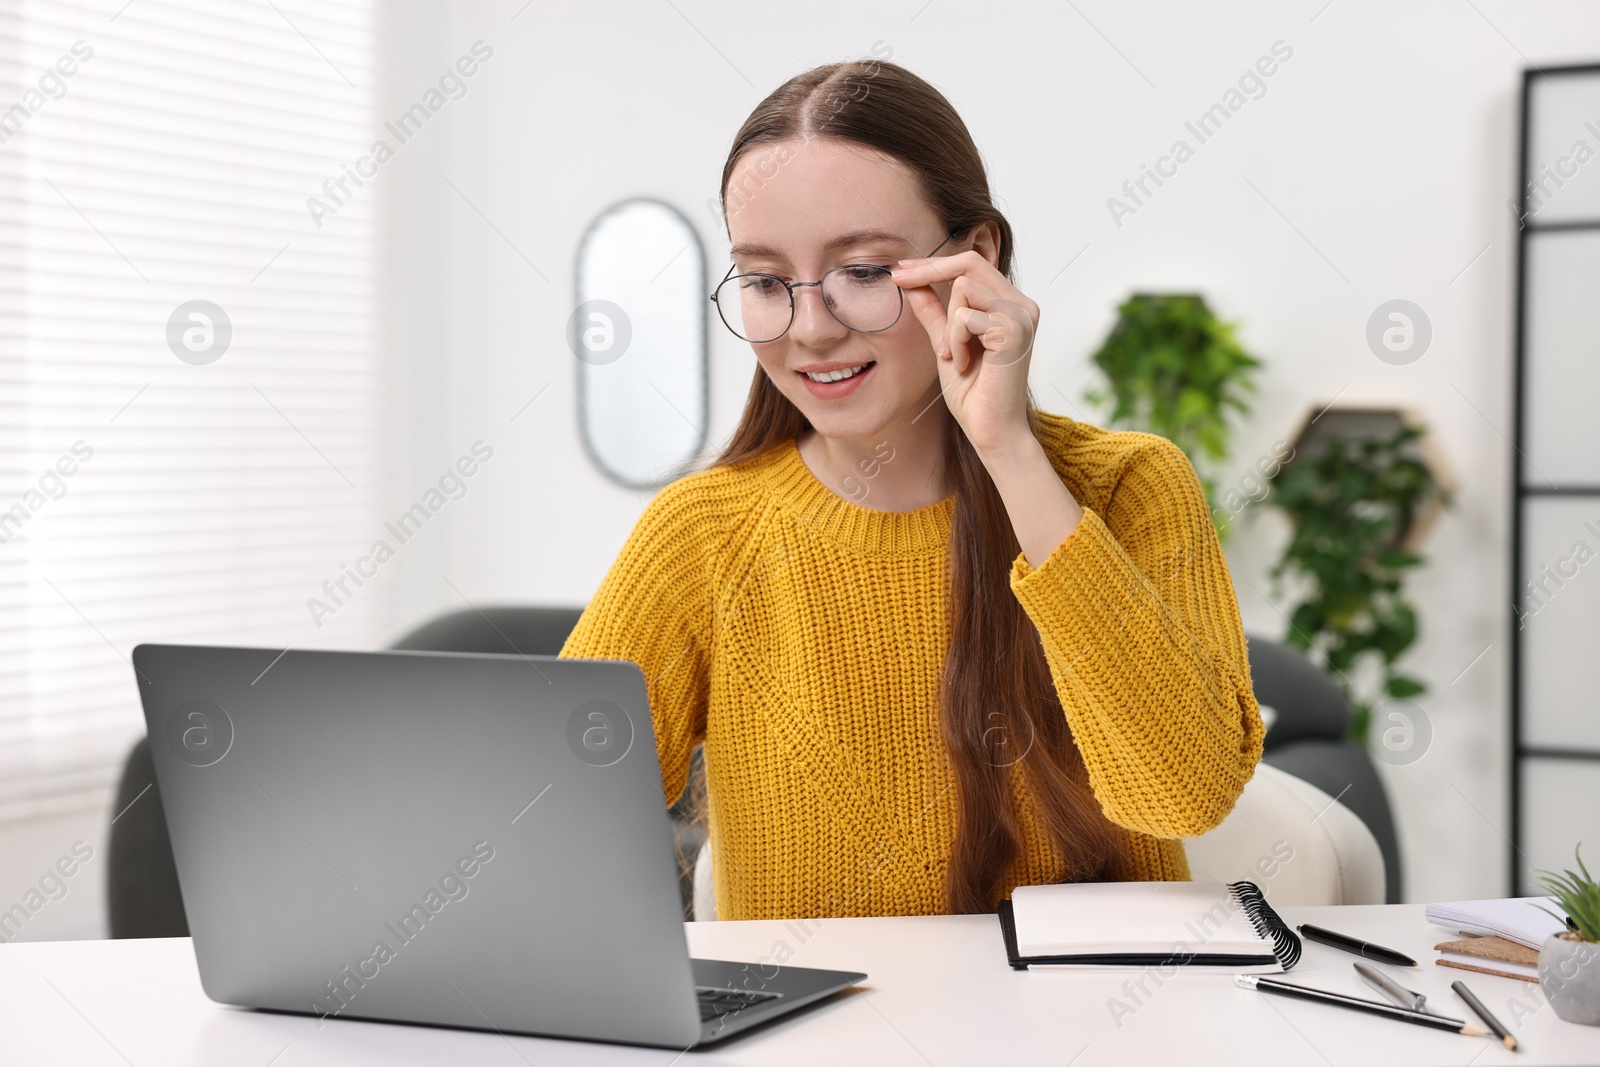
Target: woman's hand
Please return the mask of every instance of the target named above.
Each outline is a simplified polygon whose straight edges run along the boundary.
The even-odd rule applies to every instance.
[[[1006,507],[1020,547],[1029,563],[1037,569],[1078,527],[1084,512],[1061,480],[1027,422],[1027,375],[1039,314],[1038,306],[1014,287],[980,252],[969,250],[951,256],[907,261],[892,274],[934,343],[944,401],[984,463]],[[930,286],[950,282],[948,306]]]
[[[980,252],[971,249],[954,255],[902,261],[893,275],[935,348],[942,391],[948,409],[979,453],[1000,451],[1033,438],[1026,422],[1028,371],[1039,314],[1038,305],[1019,291]],[[931,286],[937,283],[950,283],[948,308]]]

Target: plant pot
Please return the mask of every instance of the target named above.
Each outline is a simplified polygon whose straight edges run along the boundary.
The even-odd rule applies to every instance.
[[[1541,989],[1559,1018],[1569,1022],[1587,1025],[1600,1025],[1600,942],[1586,942],[1570,931],[1551,935],[1541,946],[1538,966]]]

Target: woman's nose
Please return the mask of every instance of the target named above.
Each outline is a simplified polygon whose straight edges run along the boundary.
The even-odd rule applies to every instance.
[[[789,332],[796,343],[813,348],[823,347],[837,342],[850,331],[828,310],[820,285],[796,286],[793,292],[795,303],[795,316]]]

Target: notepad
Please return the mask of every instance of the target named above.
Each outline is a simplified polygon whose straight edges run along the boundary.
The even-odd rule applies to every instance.
[[[1566,929],[1561,920],[1533,905],[1540,905],[1559,915],[1564,913],[1550,897],[1530,897],[1435,903],[1426,905],[1425,916],[1430,923],[1464,933],[1483,936],[1498,936],[1536,950],[1541,948],[1548,936]]]
[[[1060,883],[1017,887],[998,910],[1008,957],[1013,967],[1196,965],[1228,968],[1231,973],[1274,973],[1292,967],[1301,953],[1300,941],[1269,905],[1255,883],[1158,882]]]
[[[1539,981],[1538,962],[1540,952],[1500,937],[1491,935],[1446,942],[1433,946],[1440,952],[1439,965],[1529,981]]]

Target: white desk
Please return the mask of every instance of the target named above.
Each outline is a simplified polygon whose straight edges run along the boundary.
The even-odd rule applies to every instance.
[[[1522,1052],[1510,1053],[1490,1038],[1470,1038],[1236,988],[1230,976],[1182,974],[1151,990],[1133,1015],[1114,1020],[1109,999],[1121,994],[1129,973],[1012,972],[1005,962],[996,919],[984,916],[822,920],[808,940],[780,921],[688,924],[690,951],[704,957],[755,960],[787,941],[794,964],[866,971],[870,979],[834,1001],[681,1059],[672,1051],[345,1020],[318,1020],[218,1006],[203,996],[188,939],[0,944],[0,1064],[293,1067],[380,1064],[655,1064],[669,1063],[944,1065],[1261,1064],[1457,1065],[1600,1064],[1600,1030],[1559,1021],[1532,984],[1437,967],[1432,946],[1446,935],[1425,923],[1420,905],[1376,907],[1282,909],[1289,922],[1315,922],[1406,951],[1424,964],[1403,979],[1440,1010],[1472,1019],[1448,987],[1452,977],[1463,977],[1522,1041]],[[1375,997],[1357,978],[1347,954],[1312,943],[1288,980]],[[1507,1004],[1510,997],[1524,1004],[1520,1018]]]

